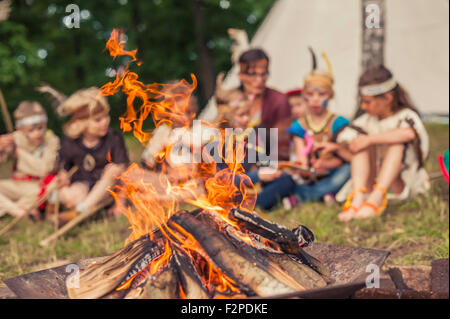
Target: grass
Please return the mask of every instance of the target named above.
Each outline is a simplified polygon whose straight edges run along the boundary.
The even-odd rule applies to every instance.
[[[432,260],[438,258],[449,258],[449,186],[441,177],[432,182],[432,189],[428,194],[402,204],[390,205],[382,217],[368,220],[356,221],[344,224],[338,222],[336,217],[340,207],[336,205],[329,207],[321,203],[306,203],[293,210],[280,209],[264,214],[265,217],[288,227],[293,227],[298,224],[305,224],[313,230],[319,242],[389,250],[392,254],[385,263],[389,265],[430,265]],[[23,221],[0,239],[0,281],[10,277],[87,258],[107,255],[121,248],[129,234],[128,223],[125,217],[111,218],[102,212],[95,218],[74,229],[64,237],[44,249],[37,244],[53,232],[52,226],[43,222],[34,223],[30,221]],[[427,128],[431,138],[431,154],[425,166],[429,172],[438,172],[437,156],[449,147],[449,125],[428,124]],[[130,157],[133,162],[139,160],[142,149],[133,138],[127,137],[126,141],[130,151]],[[0,220],[0,229],[12,219],[4,218]]]

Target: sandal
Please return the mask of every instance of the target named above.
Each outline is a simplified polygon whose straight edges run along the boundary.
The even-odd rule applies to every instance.
[[[387,190],[383,187],[377,184],[376,184],[372,187],[375,189],[376,189],[380,190],[383,194],[383,201],[381,205],[379,206],[369,202],[365,202],[361,205],[361,209],[363,207],[369,207],[374,211],[375,215],[376,216],[380,216],[386,209],[388,201],[387,194]]]
[[[345,214],[350,214],[350,211],[352,211],[352,217],[357,214],[358,208],[350,203],[352,202],[354,196],[358,193],[367,193],[367,189],[364,187],[361,188],[356,190],[349,194],[345,203],[342,207],[342,212],[338,215],[342,216]],[[349,220],[352,218],[348,219]]]

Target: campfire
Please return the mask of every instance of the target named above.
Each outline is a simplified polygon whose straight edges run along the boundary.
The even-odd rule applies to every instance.
[[[291,230],[261,218],[254,211],[256,192],[250,180],[244,173],[241,162],[244,155],[241,147],[235,143],[228,143],[223,152],[228,168],[217,171],[215,161],[210,158],[206,161],[177,165],[170,158],[176,142],[164,140],[155,154],[153,172],[134,164],[119,178],[122,183],[110,190],[118,207],[129,220],[131,232],[124,248],[100,262],[92,264],[80,273],[79,288],[67,287],[70,298],[244,298],[256,296],[263,297],[325,287],[331,281],[328,269],[318,260],[306,253],[302,248],[314,240],[314,234],[303,225]],[[105,96],[115,94],[120,88],[127,97],[127,111],[120,119],[123,132],[132,132],[143,144],[151,141],[151,132],[144,131],[144,122],[150,115],[156,127],[183,128],[188,132],[193,116],[188,115],[189,99],[196,86],[196,78],[192,75],[192,84],[183,80],[177,83],[146,85],[138,80],[138,75],[127,68],[117,74],[115,80],[101,87]],[[120,31],[114,30],[106,46],[113,58],[126,55],[139,64],[136,57],[137,50],[125,51]],[[181,205],[189,205],[198,208],[191,211],[183,210]]]
[[[264,297],[316,288],[325,287],[330,280],[328,270],[316,259],[308,254],[300,247],[299,242],[305,240],[304,235],[311,235],[308,229],[299,226],[294,232],[259,217],[255,214],[232,209],[228,218],[237,224],[243,232],[237,232],[235,228],[224,221],[220,215],[212,211],[199,209],[191,212],[180,211],[172,216],[165,226],[139,238],[103,261],[91,265],[81,273],[79,288],[69,288],[68,291],[71,298],[210,298],[243,298],[255,296]]]

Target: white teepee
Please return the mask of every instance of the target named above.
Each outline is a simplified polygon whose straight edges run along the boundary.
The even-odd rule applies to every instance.
[[[326,68],[325,61],[319,56],[321,51],[326,51],[333,66],[336,96],[330,108],[336,113],[351,117],[356,109],[357,83],[361,71],[362,17],[361,0],[277,0],[251,42],[251,46],[263,48],[271,58],[270,75],[267,85],[283,92],[302,85],[304,76],[311,70],[311,58],[307,49],[309,45],[315,49],[320,68]],[[410,94],[414,102],[422,113],[448,114],[449,98],[449,0],[386,0],[385,15],[385,64],[392,71],[399,82],[403,84]],[[228,73],[224,83],[225,88],[238,86],[237,69],[235,65]],[[210,118],[217,114],[213,100],[201,115],[201,118]]]

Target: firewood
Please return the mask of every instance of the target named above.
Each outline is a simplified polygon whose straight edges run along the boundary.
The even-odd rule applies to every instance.
[[[269,252],[275,253],[278,251],[263,243],[261,236],[254,233],[243,233],[247,230],[243,229],[237,229],[224,221],[222,217],[216,212],[212,211],[203,211],[202,213],[197,215],[197,218],[203,222],[207,223],[216,229],[221,231],[225,233],[229,237],[241,242],[243,237],[247,237],[252,241],[252,245],[256,248],[260,250],[266,250]]]
[[[254,214],[246,212],[236,209],[232,209],[229,217],[237,222],[237,223],[241,228],[246,229],[262,236],[277,243],[284,252],[292,254],[300,254],[300,249],[297,236],[291,231],[284,227],[264,219]]]
[[[100,298],[113,291],[121,283],[135,263],[147,253],[151,251],[160,249],[155,243],[150,241],[148,234],[129,244],[103,261],[98,263],[94,263],[90,265],[80,274],[79,283],[79,288],[66,287],[70,298],[85,299]]]
[[[294,255],[298,261],[310,267],[323,276],[327,282],[331,280],[331,277],[328,268],[323,265],[320,261],[305,252],[299,245],[299,238],[291,231],[284,227],[261,218],[255,214],[248,213],[234,208],[230,213],[230,218],[236,220],[239,226],[245,229],[247,229],[268,239],[276,242],[285,253]]]
[[[179,250],[174,250],[174,260],[177,265],[179,272],[180,280],[186,299],[205,299],[210,297],[206,288],[203,284],[190,258],[186,254]]]
[[[132,297],[138,299],[175,299],[179,298],[179,293],[178,289],[179,285],[179,281],[177,267],[172,256],[167,266],[162,270],[158,273],[148,278],[142,290],[140,290],[140,294]],[[127,295],[127,299],[132,296]]]
[[[323,277],[319,274],[309,267],[303,264],[297,262],[292,259],[289,255],[280,253],[266,253],[267,258],[279,266],[297,281],[303,285],[308,289],[311,289],[324,287],[328,284]]]
[[[170,226],[173,224],[177,224],[191,234],[200,244],[213,263],[234,281],[251,289],[259,296],[269,296],[275,293],[288,292],[296,291],[297,289],[282,282],[273,277],[270,273],[263,269],[263,266],[252,256],[243,255],[242,251],[236,249],[230,241],[221,233],[209,227],[188,214],[175,214],[169,221],[168,225],[176,230],[176,226]]]
[[[305,252],[305,250],[298,245],[299,241],[305,241],[305,238],[300,238],[293,232],[284,227],[263,219],[254,214],[252,214],[238,210],[232,210],[232,218],[236,220],[236,216],[240,218],[238,223],[242,228],[251,230],[251,231],[279,244],[281,249],[286,253],[291,255],[296,261],[304,264],[311,268],[321,275],[328,282],[332,281],[330,271],[322,262]],[[293,237],[297,239],[295,246]],[[277,230],[280,234],[276,235]],[[263,227],[259,227],[260,224]],[[310,241],[314,239],[309,239]]]
[[[304,249],[300,248],[299,254],[293,255],[291,255],[291,259],[292,258],[296,261],[308,266],[315,271],[321,275],[327,283],[331,283],[333,281],[329,270],[321,261],[314,257],[308,254]]]
[[[294,287],[299,290],[303,290],[315,287],[315,285],[310,281],[305,280],[305,277],[312,276],[317,281],[321,281],[326,283],[319,274],[305,265],[299,264],[301,266],[294,269],[293,267],[287,268],[280,264],[279,261],[289,265],[289,260],[293,263],[298,263],[289,258],[287,254],[280,253],[267,246],[262,243],[257,244],[257,240],[253,240],[251,245],[243,241],[237,236],[233,234],[230,230],[231,227],[227,227],[226,230],[227,234],[231,234],[230,240],[234,245],[235,247],[243,252],[248,256],[252,256],[259,264],[263,265],[264,269],[281,282],[285,283],[286,285]],[[212,214],[201,214],[200,217],[203,222],[219,231],[224,227],[213,222],[217,221]],[[283,256],[278,259],[274,258],[268,258],[272,255],[279,256]],[[304,272],[303,266],[309,274],[302,274],[296,272]]]

